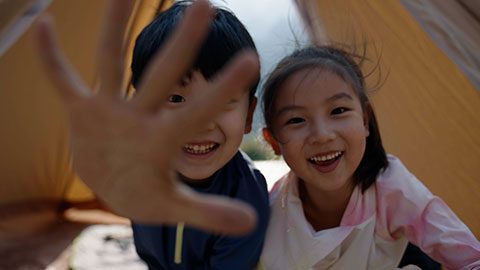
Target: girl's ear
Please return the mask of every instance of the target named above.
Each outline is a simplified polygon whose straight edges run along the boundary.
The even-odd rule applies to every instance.
[[[372,112],[372,108],[370,103],[368,102],[366,102],[365,105],[365,110],[363,114],[363,119],[365,131],[365,137],[368,137],[370,135],[369,128],[369,116],[370,116]]]
[[[275,154],[277,155],[281,155],[281,153],[280,149],[276,140],[269,131],[265,128],[263,128],[263,135],[266,141],[270,144],[273,149]]]
[[[252,128],[253,116],[256,106],[257,102],[257,98],[255,97],[254,96],[249,106],[248,112],[247,116],[244,130],[244,134],[249,134]]]

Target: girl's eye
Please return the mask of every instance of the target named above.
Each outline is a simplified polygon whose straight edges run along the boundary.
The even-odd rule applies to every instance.
[[[302,118],[297,117],[289,119],[286,123],[286,125],[295,124],[296,124],[306,121]]]
[[[347,111],[347,109],[343,107],[339,107],[341,108],[334,108],[336,109],[332,110],[331,114],[333,115],[336,115],[341,114]]]
[[[185,98],[183,96],[176,94],[174,94],[168,97],[168,101],[172,103],[180,103],[185,102]]]

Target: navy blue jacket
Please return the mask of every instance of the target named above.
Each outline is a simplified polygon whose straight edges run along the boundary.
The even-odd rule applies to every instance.
[[[182,226],[156,226],[144,225],[132,222],[136,249],[138,254],[148,265],[150,269],[183,269],[187,270],[206,269],[226,269],[230,270],[241,269],[252,269],[257,263],[263,247],[263,243],[269,217],[269,204],[267,187],[265,179],[259,171],[255,169],[247,156],[239,151],[227,164],[216,172],[209,186],[204,188],[192,187],[198,192],[223,195],[241,200],[250,204],[257,211],[258,221],[256,229],[249,235],[242,237],[229,237],[217,235],[187,227],[183,228],[183,240],[177,244],[177,232],[182,234]],[[177,253],[174,252],[177,247]]]

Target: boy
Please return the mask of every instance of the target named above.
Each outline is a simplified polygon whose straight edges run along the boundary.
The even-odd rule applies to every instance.
[[[148,265],[150,269],[252,269],[257,262],[263,246],[263,241],[269,215],[268,194],[265,180],[258,170],[253,168],[247,157],[238,150],[243,134],[250,132],[253,114],[256,103],[255,92],[258,80],[249,92],[233,96],[230,102],[222,112],[200,132],[196,138],[184,145],[183,150],[176,161],[176,169],[180,179],[198,192],[223,195],[243,200],[253,206],[257,212],[258,222],[256,229],[247,236],[233,238],[183,227],[181,222],[176,227],[162,226],[153,226],[132,222],[135,243],[138,254]],[[166,101],[171,110],[179,108],[197,93],[192,90],[196,84],[208,84],[219,70],[238,52],[244,49],[256,49],[253,41],[246,29],[233,14],[217,7],[210,31],[191,70],[174,89]],[[132,83],[136,89],[143,71],[158,48],[162,45],[182,16],[185,8],[191,2],[178,2],[155,18],[142,32],[137,39],[132,62]]]

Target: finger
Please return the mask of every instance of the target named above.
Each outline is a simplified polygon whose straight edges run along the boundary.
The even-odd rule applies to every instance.
[[[46,16],[44,15],[38,19],[35,27],[36,45],[40,59],[40,61],[44,68],[46,73],[62,98],[66,101],[90,94],[85,84],[79,76],[66,60],[59,48],[57,39],[54,33],[52,20],[50,16]]]
[[[101,199],[116,213],[130,218],[138,223],[151,224],[162,224],[173,225],[179,222],[184,222],[188,225],[202,230],[231,235],[241,235],[250,232],[256,224],[256,212],[246,203],[226,197],[201,194],[178,182],[176,175],[172,170],[167,173],[161,173],[159,178],[139,178],[140,182],[136,182],[127,188],[123,185],[116,185],[107,192],[97,192]],[[115,189],[120,189],[122,196],[115,195]]]
[[[189,226],[197,228],[206,231],[210,231],[219,234],[225,234],[233,236],[237,236],[244,235],[252,231],[255,227],[257,220],[257,215],[254,209],[249,205],[241,201],[226,197],[194,193],[189,190],[180,190],[176,198],[175,207],[172,208],[172,212],[169,216],[173,217],[174,221],[182,221]]]
[[[173,85],[179,81],[191,64],[207,32],[212,11],[208,1],[202,0],[197,0],[185,10],[184,17],[172,33],[167,43],[163,46],[160,49],[149,66],[141,81],[137,97],[134,101],[134,106],[142,110],[148,111],[155,110],[159,102],[163,102],[168,94]]]
[[[134,1],[130,0],[110,0],[107,7],[107,10],[100,40],[97,63],[101,84],[101,94],[120,97],[120,92],[123,75],[124,65],[122,50],[123,50],[124,36],[128,21]]]
[[[256,213],[251,206],[243,202],[226,197],[211,195],[200,194],[192,190],[188,187],[175,181],[171,181],[171,189],[164,187],[162,190],[168,189],[170,191],[161,195],[160,197],[158,193],[152,192],[156,189],[152,188],[143,193],[142,200],[142,206],[137,209],[132,208],[132,202],[124,206],[131,208],[131,215],[127,215],[137,223],[174,225],[179,222],[183,222],[189,226],[206,231],[235,236],[243,235],[251,231],[255,226],[257,218]],[[145,205],[156,206],[146,208]],[[142,208],[142,212],[137,210]]]
[[[170,132],[177,134],[174,138],[179,146],[189,139],[201,129],[221,111],[225,108],[232,96],[236,95],[240,92],[248,91],[254,79],[257,78],[259,69],[258,56],[253,52],[247,52],[241,52],[230,61],[225,68],[216,75],[214,80],[210,83],[205,85],[209,86],[204,89],[193,89],[194,96],[190,97],[188,106],[184,106],[172,111],[159,111],[158,121],[163,122],[157,125],[158,127],[165,126],[171,126]]]

